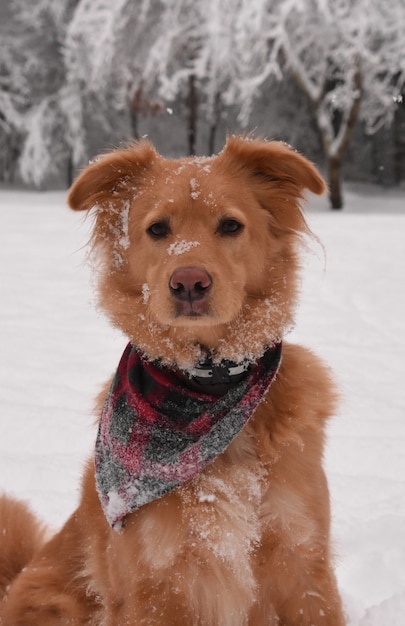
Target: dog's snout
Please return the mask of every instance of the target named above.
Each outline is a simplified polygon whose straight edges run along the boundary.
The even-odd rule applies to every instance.
[[[183,267],[175,270],[171,276],[169,282],[170,293],[178,300],[192,302],[203,299],[209,292],[212,286],[212,278],[204,269],[196,267]]]

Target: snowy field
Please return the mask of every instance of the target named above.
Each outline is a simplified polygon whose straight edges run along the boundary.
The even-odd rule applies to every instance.
[[[313,348],[334,368],[342,394],[341,410],[330,425],[326,464],[332,494],[334,539],[339,583],[351,626],[404,626],[405,618],[405,193],[353,188],[346,192],[346,209],[342,212],[328,212],[326,200],[316,200],[308,213],[310,224],[325,246],[325,256],[319,247],[307,259],[301,304],[293,339]],[[91,406],[100,384],[113,372],[126,342],[94,309],[94,299],[83,247],[88,235],[89,223],[65,208],[64,194],[0,191],[0,274],[1,278],[0,335],[0,488],[30,501],[35,511],[57,529],[78,503],[80,470],[92,447],[95,434]]]

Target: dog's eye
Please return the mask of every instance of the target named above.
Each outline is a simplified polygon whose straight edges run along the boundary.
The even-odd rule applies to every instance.
[[[170,226],[167,220],[162,220],[164,221],[157,222],[153,224],[148,228],[146,232],[152,237],[156,239],[161,239],[167,237],[170,233]]]
[[[217,232],[221,235],[225,236],[230,235],[230,236],[235,235],[239,233],[244,229],[244,225],[234,219],[223,219],[219,224]]]

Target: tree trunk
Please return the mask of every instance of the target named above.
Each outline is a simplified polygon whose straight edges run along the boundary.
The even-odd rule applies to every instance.
[[[209,128],[208,147],[208,155],[213,155],[215,152],[215,145],[216,135],[219,123],[220,115],[220,94],[217,92],[215,96],[213,110],[211,116],[210,124]]]
[[[352,80],[352,89],[354,96],[351,105],[349,113],[343,127],[341,135],[340,144],[338,148],[336,156],[332,158],[328,157],[328,166],[330,193],[331,209],[339,209],[343,208],[343,200],[341,192],[341,165],[358,119],[359,111],[361,102],[362,88],[362,75],[361,71],[360,60],[356,58],[355,65],[355,71]]]
[[[137,140],[139,139],[138,124],[138,112],[133,105],[130,109],[130,120],[131,136],[132,138]]]
[[[213,120],[210,125],[209,131],[208,144],[208,155],[210,156],[214,154],[215,152],[215,141],[217,128],[217,124],[216,120]]]
[[[329,193],[330,204],[332,209],[343,209],[343,199],[341,189],[341,160],[337,157],[328,157],[328,171]]]
[[[362,77],[360,59],[354,58],[354,73],[350,78],[353,96],[347,115],[342,115],[338,110],[330,112],[326,120],[328,108],[323,106],[326,97],[336,85],[332,82],[329,86],[325,76],[324,87],[316,98],[309,87],[310,81],[304,80],[297,69],[292,68],[292,75],[298,86],[307,97],[314,115],[320,133],[325,157],[327,161],[329,189],[329,196],[332,209],[343,209],[343,198],[341,188],[341,165],[359,115],[362,92]],[[329,156],[333,143],[338,144],[333,147],[333,157]],[[340,121],[334,118],[334,114],[340,114]]]
[[[72,150],[69,150],[67,162],[67,184],[69,189],[74,180],[74,174],[75,176],[73,159]]]
[[[3,181],[10,183],[14,183],[18,166],[18,162],[21,155],[21,150],[22,140],[20,134],[12,129],[6,134],[5,139],[4,162],[3,172],[0,178]]]
[[[188,83],[188,95],[187,99],[188,115],[188,155],[195,155],[196,146],[197,128],[198,97],[197,95],[196,80],[195,75],[190,75]]]

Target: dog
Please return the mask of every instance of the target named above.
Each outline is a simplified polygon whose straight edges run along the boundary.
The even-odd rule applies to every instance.
[[[326,419],[336,411],[337,395],[329,369],[309,350],[283,341],[294,321],[303,240],[311,234],[301,210],[305,190],[322,195],[326,184],[313,164],[282,142],[233,136],[216,157],[165,159],[145,140],[97,158],[76,179],[67,198],[71,208],[95,216],[91,247],[97,261],[99,305],[113,324],[124,332],[129,341],[113,378],[98,397],[96,413],[100,416],[95,452],[85,469],[79,506],[59,533],[50,538],[26,505],[4,495],[0,505],[0,625],[7,626],[344,626],[345,620],[333,568],[328,487],[322,465]]]

